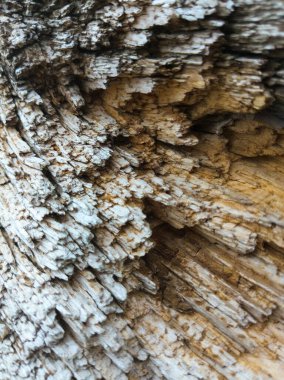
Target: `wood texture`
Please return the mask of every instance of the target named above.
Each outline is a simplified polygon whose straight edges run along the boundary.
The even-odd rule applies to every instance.
[[[1,0],[0,6],[0,379],[77,380],[161,380],[233,379],[250,380],[282,379],[284,371],[283,331],[284,239],[284,134],[283,123],[284,65],[283,0],[76,0]]]

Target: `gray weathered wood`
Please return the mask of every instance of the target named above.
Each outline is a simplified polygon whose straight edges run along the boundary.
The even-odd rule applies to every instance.
[[[1,0],[0,5],[0,276],[0,379],[111,380],[279,379],[283,377],[284,192],[283,65],[284,37],[282,21],[284,14],[283,0],[79,0],[75,1],[43,0]]]

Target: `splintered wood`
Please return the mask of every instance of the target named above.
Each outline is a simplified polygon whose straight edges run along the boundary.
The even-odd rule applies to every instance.
[[[284,134],[283,121],[284,99],[284,9],[282,0],[22,0],[1,0],[0,8],[0,380],[163,380],[231,379],[246,380],[282,379],[284,371],[283,289],[284,281]]]

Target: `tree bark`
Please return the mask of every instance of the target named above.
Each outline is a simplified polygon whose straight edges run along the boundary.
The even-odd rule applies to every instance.
[[[284,67],[283,0],[119,0],[115,1],[97,0],[1,0],[0,5],[0,268],[0,379],[109,380],[281,379],[283,375],[284,193],[284,136],[283,121]]]

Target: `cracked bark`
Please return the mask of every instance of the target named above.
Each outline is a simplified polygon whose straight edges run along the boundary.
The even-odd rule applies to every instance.
[[[282,0],[203,0],[62,1],[2,0],[0,4],[0,283],[0,380],[21,379],[187,380],[202,379],[280,379],[283,372],[284,194],[283,64],[284,38],[281,22],[284,13]]]

